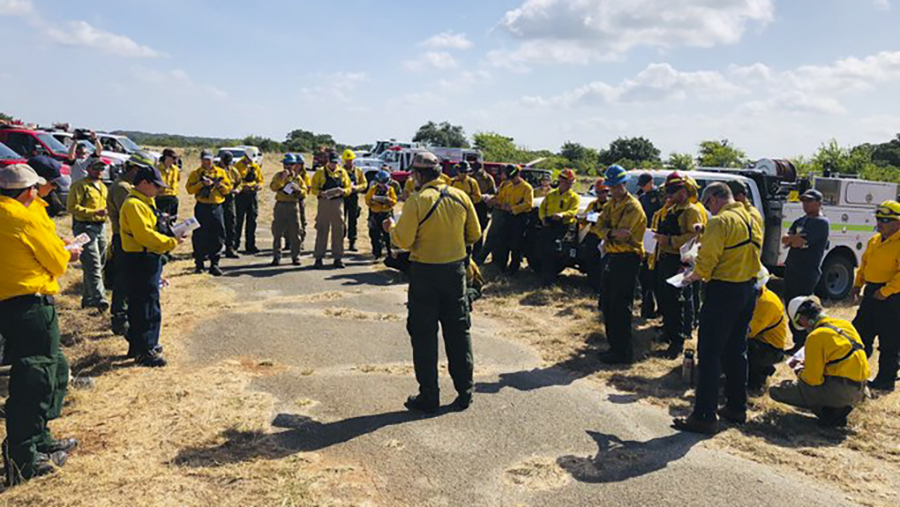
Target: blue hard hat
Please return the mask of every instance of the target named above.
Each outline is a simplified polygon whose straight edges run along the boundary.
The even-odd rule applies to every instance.
[[[605,184],[608,186],[615,186],[623,184],[627,182],[630,177],[624,168],[618,165],[613,165],[608,167],[605,173]]]
[[[296,155],[292,153],[286,153],[283,158],[282,163],[284,165],[293,165],[297,163]]]
[[[381,170],[376,174],[375,178],[376,182],[383,184],[387,183],[390,181],[391,177],[390,173],[385,170]]]

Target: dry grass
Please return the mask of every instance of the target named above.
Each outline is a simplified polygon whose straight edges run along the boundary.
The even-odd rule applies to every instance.
[[[276,408],[273,397],[247,389],[254,377],[273,374],[285,369],[271,361],[253,361],[237,358],[200,369],[187,359],[187,337],[208,315],[234,310],[234,294],[211,282],[207,276],[192,274],[188,243],[176,250],[176,261],[165,267],[170,286],[161,293],[164,317],[161,341],[171,365],[162,369],[135,368],[124,356],[127,344],[108,331],[108,316],[97,316],[80,309],[80,269],[74,265],[62,280],[63,292],[58,299],[61,329],[73,376],[94,377],[94,388],[70,391],[62,418],[50,424],[55,435],[77,437],[81,443],[61,473],[32,481],[2,493],[0,505],[31,506],[48,502],[63,506],[230,506],[266,505],[295,506],[352,504],[366,495],[367,485],[348,490],[344,483],[357,484],[361,481],[348,475],[353,468],[327,463],[315,453],[287,453],[266,436],[271,430],[270,420]],[[222,454],[179,459],[187,450],[218,448]],[[193,200],[182,194],[181,216],[191,216]],[[256,435],[256,439],[233,447],[232,435]],[[271,205],[261,206],[261,225],[271,220]],[[61,235],[69,235],[69,218],[58,220]],[[196,151],[188,156],[186,168],[197,166]],[[254,453],[243,456],[240,451],[255,444]],[[267,156],[267,169],[276,167],[273,156]]]
[[[540,351],[546,367],[562,367],[572,372],[574,378],[586,377],[613,387],[621,400],[647,403],[666,408],[674,415],[686,415],[692,406],[693,392],[681,381],[680,360],[667,360],[657,356],[665,345],[653,342],[659,321],[634,320],[636,351],[645,358],[629,368],[605,366],[597,360],[597,352],[605,347],[605,337],[595,297],[584,289],[582,275],[567,271],[555,287],[541,288],[535,275],[523,274],[512,280],[498,277],[489,267],[485,273],[489,283],[485,291],[486,299],[476,304],[476,312],[502,320],[507,324],[504,334],[532,345]],[[893,394],[869,401],[851,415],[849,428],[842,430],[819,428],[810,414],[776,403],[766,396],[751,399],[751,421],[742,428],[729,428],[712,439],[710,444],[761,463],[800,472],[819,480],[831,483],[847,493],[848,498],[866,505],[887,507],[900,504],[900,394]],[[835,317],[852,318],[856,310],[843,304],[829,309]],[[793,378],[793,373],[782,363],[774,381]],[[871,362],[877,365],[877,355]]]

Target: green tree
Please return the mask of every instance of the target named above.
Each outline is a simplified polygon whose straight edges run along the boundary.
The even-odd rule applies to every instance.
[[[886,143],[876,145],[872,154],[872,161],[879,166],[892,166],[896,168],[900,168],[900,134],[896,134],[898,135],[892,140]]]
[[[254,146],[263,152],[278,152],[283,151],[283,144],[272,139],[253,135],[251,135],[244,138],[240,143],[244,145]]]
[[[688,171],[696,168],[695,162],[691,154],[687,153],[678,153],[672,152],[669,156],[668,160],[666,161],[666,165],[671,167],[676,170],[681,171]]]
[[[413,142],[419,142],[438,147],[463,148],[468,148],[470,145],[464,131],[463,126],[455,126],[446,121],[439,124],[430,121],[419,128],[417,132],[413,138]]]
[[[745,152],[735,146],[726,139],[721,141],[709,140],[700,142],[698,165],[702,167],[743,167],[746,162],[746,156]]]
[[[566,142],[561,148],[558,158],[564,163],[564,167],[558,168],[561,169],[567,167],[571,168],[580,174],[590,174],[595,172],[599,155],[597,150],[582,145],[578,143]]]
[[[605,166],[611,165],[623,161],[630,161],[631,165],[642,166],[644,162],[655,163],[660,162],[661,153],[650,140],[643,137],[634,137],[632,138],[619,138],[611,142],[608,149],[601,150],[599,153],[599,162]]]
[[[493,132],[481,132],[473,135],[474,145],[475,149],[481,151],[486,161],[519,163],[521,156],[520,151],[514,142],[513,138],[504,136]]]
[[[318,134],[300,129],[296,129],[288,133],[284,145],[284,149],[293,152],[306,152],[308,153],[317,151],[320,146],[332,147],[336,149],[340,148],[330,134]]]
[[[15,119],[11,116],[5,113],[0,112],[0,121],[6,122],[10,122],[14,120]]]

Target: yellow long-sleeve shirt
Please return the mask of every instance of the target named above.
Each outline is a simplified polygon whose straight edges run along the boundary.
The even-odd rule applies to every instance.
[[[350,169],[343,167],[351,182],[351,193],[364,193],[367,189],[368,182],[361,168],[354,166]]]
[[[539,207],[539,217],[541,220],[555,214],[560,214],[562,219],[561,222],[567,225],[574,223],[580,206],[580,197],[571,189],[563,193],[558,189],[554,189],[546,196]]]
[[[868,283],[887,284],[878,291],[886,298],[900,293],[900,233],[896,233],[885,240],[881,234],[877,234],[870,239],[862,258],[861,263],[856,273],[855,285],[858,289]]]
[[[471,177],[479,184],[480,193],[483,195],[487,194],[492,195],[496,193],[497,189],[496,183],[494,177],[486,171],[477,171]]]
[[[604,206],[599,219],[592,229],[595,234],[605,242],[605,249],[607,253],[634,253],[640,256],[644,254],[643,243],[643,237],[646,230],[646,216],[637,198],[630,194],[626,194],[622,199],[610,198]],[[630,235],[624,239],[612,238],[611,233],[619,229],[626,229],[630,231]]]
[[[473,204],[466,194],[439,181],[431,181],[405,202],[400,218],[391,232],[392,243],[402,249],[409,250],[411,261],[429,264],[446,264],[459,261],[466,257],[466,247],[475,243],[481,236],[481,228]],[[448,194],[435,209],[427,221],[423,221],[438,200],[445,189]]]
[[[310,189],[310,193],[318,196],[323,192],[331,188],[342,188],[344,196],[350,195],[351,189],[351,182],[349,177],[344,169],[339,167],[333,171],[326,166],[317,170],[312,179]]]
[[[50,217],[47,211],[49,203],[40,197],[36,197],[32,203],[28,208],[31,211],[36,214],[42,225],[56,235],[56,224]]]
[[[238,172],[240,179],[242,188],[260,191],[264,184],[264,177],[261,168],[254,162],[248,162],[243,159],[233,166]]]
[[[823,384],[826,376],[844,377],[854,381],[861,382],[867,380],[870,374],[869,365],[865,352],[861,347],[850,355],[853,347],[849,340],[853,340],[861,346],[862,341],[858,333],[849,321],[840,319],[825,317],[818,323],[816,328],[807,336],[805,344],[805,359],[804,368],[799,375],[800,379],[810,385],[815,386]],[[842,333],[837,332],[827,326],[840,329]],[[832,361],[836,363],[827,364]]]
[[[241,174],[236,165],[233,165],[223,168],[226,174],[228,179],[231,183],[232,187],[232,193],[240,192],[244,184],[242,179]]]
[[[166,253],[174,249],[178,244],[176,239],[162,234],[157,231],[157,217],[154,211],[155,207],[155,202],[153,198],[146,196],[135,189],[132,189],[122,206],[120,214],[120,233],[122,240],[122,250],[129,253],[148,252],[160,254]]]
[[[660,216],[660,220],[656,226],[656,231],[663,235],[667,235],[669,239],[666,244],[659,243],[658,248],[659,252],[676,255],[680,253],[681,247],[700,234],[696,227],[704,225],[704,213],[691,203],[686,202],[669,207],[664,207],[666,210],[664,215]],[[677,234],[673,234],[674,231],[662,230],[671,226],[667,221],[670,215],[673,216],[677,215]]]
[[[779,297],[769,289],[764,287],[756,303],[749,329],[748,337],[768,344],[780,350],[785,349],[788,326],[784,306]]]
[[[67,200],[67,210],[72,215],[75,220],[82,222],[103,223],[106,219],[106,215],[98,216],[97,213],[107,209],[107,201],[108,191],[105,185],[102,181],[85,178],[74,183],[70,189]]]
[[[479,184],[475,179],[467,175],[463,175],[463,177],[455,177],[450,184],[453,187],[461,190],[467,194],[474,204],[482,202],[483,198]]]
[[[3,276],[0,276],[0,301],[23,295],[53,295],[59,292],[58,278],[65,273],[70,256],[62,240],[46,224],[36,211],[26,207],[16,200],[0,195],[0,256],[3,260]]]
[[[759,210],[754,206],[748,202],[742,203],[744,207],[759,226],[761,231],[765,231],[765,226],[763,217]]]
[[[159,194],[161,196],[177,196],[181,178],[181,170],[177,165],[173,164],[167,169],[164,164],[159,164],[158,169],[167,188],[162,189]]]
[[[114,234],[119,234],[120,230],[120,226],[119,219],[122,205],[130,192],[133,188],[132,184],[125,180],[124,176],[120,176],[110,187],[107,199],[107,208],[112,230]]]
[[[231,193],[233,189],[233,185],[228,175],[225,170],[219,167],[213,167],[206,169],[200,167],[193,171],[189,176],[186,185],[186,189],[189,194],[196,196],[197,202],[208,204],[220,204],[225,201],[225,197]],[[203,176],[215,182],[211,187],[205,187],[202,182]]]
[[[420,190],[417,186],[414,176],[411,173],[404,184],[403,188],[403,192],[407,197],[407,199],[414,193]],[[440,181],[445,184],[449,185],[452,183],[452,179],[447,175],[442,173],[439,177]]]
[[[368,190],[365,196],[365,201],[372,212],[379,213],[391,212],[398,201],[397,196],[393,188],[389,185],[385,185],[373,184]],[[376,199],[376,195],[378,197],[384,199]]]
[[[719,213],[710,220],[701,238],[701,246],[694,270],[703,281],[717,280],[736,283],[749,281],[757,276],[761,268],[760,253],[762,242],[762,231],[741,203],[734,202],[725,205]]]
[[[551,187],[547,187],[539,186],[533,189],[533,197],[536,198],[545,197],[551,193],[554,189]]]
[[[517,215],[530,212],[533,208],[533,190],[530,184],[523,180],[516,181],[512,180],[501,185],[494,201],[510,207],[509,210],[513,215]]]
[[[276,193],[275,198],[277,202],[298,202],[304,199],[309,190],[307,184],[306,179],[301,175],[288,171],[281,171],[275,174],[270,184],[270,189]],[[285,191],[286,187],[292,183],[290,193]]]

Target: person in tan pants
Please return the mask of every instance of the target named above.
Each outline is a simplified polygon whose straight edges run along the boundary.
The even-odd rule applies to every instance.
[[[343,198],[349,195],[351,191],[351,181],[345,170],[337,165],[341,159],[336,153],[332,153],[326,166],[318,170],[313,177],[310,192],[318,198],[316,223],[315,268],[322,268],[329,234],[331,234],[331,248],[335,268],[344,268],[342,261],[344,230]]]
[[[276,266],[280,264],[283,237],[287,237],[290,247],[292,265],[300,266],[301,240],[298,206],[303,200],[307,192],[307,187],[304,177],[302,164],[298,162],[298,157],[292,153],[286,153],[282,162],[285,169],[275,175],[270,185],[270,189],[275,192],[275,206],[272,226],[273,242],[273,258],[272,265]]]

